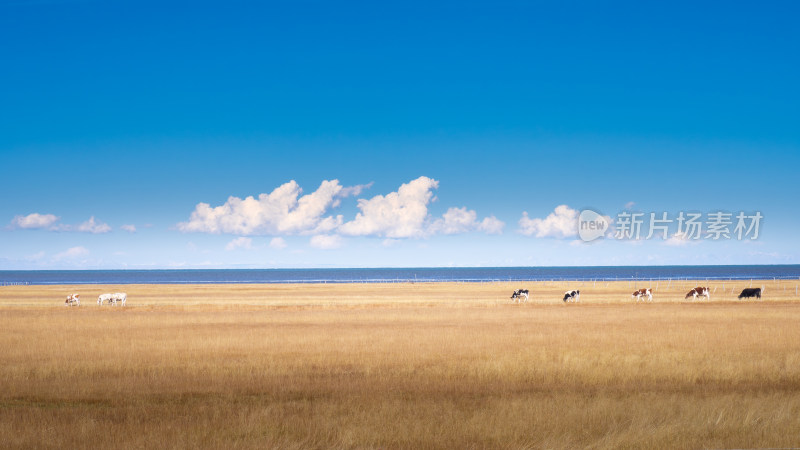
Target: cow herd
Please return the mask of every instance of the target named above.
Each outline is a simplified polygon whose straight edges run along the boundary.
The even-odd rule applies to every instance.
[[[119,303],[124,307],[127,299],[127,293],[106,293],[99,296],[97,300],[97,305],[102,305],[105,303],[115,306]],[[710,289],[707,287],[695,287],[685,295],[685,299],[691,298],[694,300],[704,297],[706,300],[710,300]],[[652,288],[643,288],[635,291],[631,294],[631,298],[635,298],[638,304],[639,300],[653,302]],[[762,299],[763,288],[746,288],[739,294],[738,299],[754,298]],[[511,302],[528,302],[529,298],[529,289],[515,289],[511,296]],[[563,294],[562,302],[580,302],[580,290],[569,290]],[[80,306],[80,294],[75,293],[67,296],[64,305],[67,306]]]
[[[707,287],[695,287],[685,295],[685,299],[691,298],[694,300],[704,297],[706,300],[710,300],[710,289]],[[652,302],[653,297],[651,288],[644,288],[634,291],[630,296],[636,299],[637,304],[640,300]],[[755,298],[761,299],[763,291],[763,288],[746,288],[739,294],[738,299]],[[529,290],[525,289],[516,289],[511,296],[511,302],[527,302],[529,298]],[[580,290],[570,290],[565,292],[562,301],[566,303],[569,302],[580,302]]]
[[[127,298],[127,293],[105,293],[107,294],[102,294],[98,297],[97,302],[98,305],[103,305],[103,303],[107,303],[111,305],[115,306],[119,303],[123,306],[125,306]],[[80,306],[80,294],[71,294],[67,296],[65,302],[64,301],[65,306]]]

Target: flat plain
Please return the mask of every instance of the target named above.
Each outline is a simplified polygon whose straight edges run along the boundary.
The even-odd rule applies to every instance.
[[[796,280],[737,281],[416,283],[275,285],[0,286],[0,441],[5,448],[580,448],[739,448],[800,446],[800,303]],[[103,292],[128,292],[127,307],[97,306],[96,297]],[[712,288],[711,300],[684,299],[684,294],[697,284]],[[746,287],[765,287],[763,300],[738,300],[735,295]],[[654,288],[654,302],[634,302],[629,293],[642,286]],[[521,304],[508,301],[513,288],[529,288],[531,301]],[[562,303],[566,289],[581,289],[581,303]],[[81,293],[81,307],[62,305],[69,293]]]

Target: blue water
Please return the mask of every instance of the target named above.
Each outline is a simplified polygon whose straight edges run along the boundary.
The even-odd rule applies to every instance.
[[[407,268],[335,269],[239,269],[221,270],[217,269],[201,270],[62,270],[34,271],[0,271],[0,285],[19,284],[49,285],[54,284],[191,284],[214,283],[323,283],[435,282],[453,281],[470,282],[503,281],[569,280],[695,279],[699,280],[726,279],[789,279],[800,278],[800,265],[757,265],[753,266],[644,266],[576,267]]]

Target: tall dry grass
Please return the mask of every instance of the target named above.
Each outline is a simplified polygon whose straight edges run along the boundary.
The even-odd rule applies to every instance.
[[[127,286],[129,308],[100,307],[85,300],[80,309],[59,306],[60,292],[119,290],[114,287],[12,287],[0,289],[0,443],[9,448],[131,447],[430,448],[787,447],[800,445],[800,305],[789,296],[737,302],[712,294],[712,302],[683,302],[679,285],[673,294],[659,286],[653,304],[634,304],[624,283],[604,286],[570,283],[583,291],[582,305],[561,304],[562,284],[528,283],[533,295],[528,305],[509,304],[507,298],[514,283],[485,284],[289,286]]]

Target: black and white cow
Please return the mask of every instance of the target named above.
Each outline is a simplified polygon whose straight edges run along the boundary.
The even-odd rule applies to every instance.
[[[513,302],[517,301],[518,302],[523,302],[522,298],[524,297],[524,302],[527,302],[529,297],[529,291],[526,289],[517,289],[512,293],[511,300]]]
[[[762,293],[762,288],[746,288],[739,294],[738,299],[755,297],[761,299]]]
[[[708,287],[697,287],[690,290],[685,296],[685,300],[692,296],[695,301],[699,297],[706,297],[707,300],[710,300],[710,291]]]
[[[566,291],[564,296],[563,299],[564,302],[579,302],[580,300],[580,291],[578,290],[569,290],[571,291]]]

